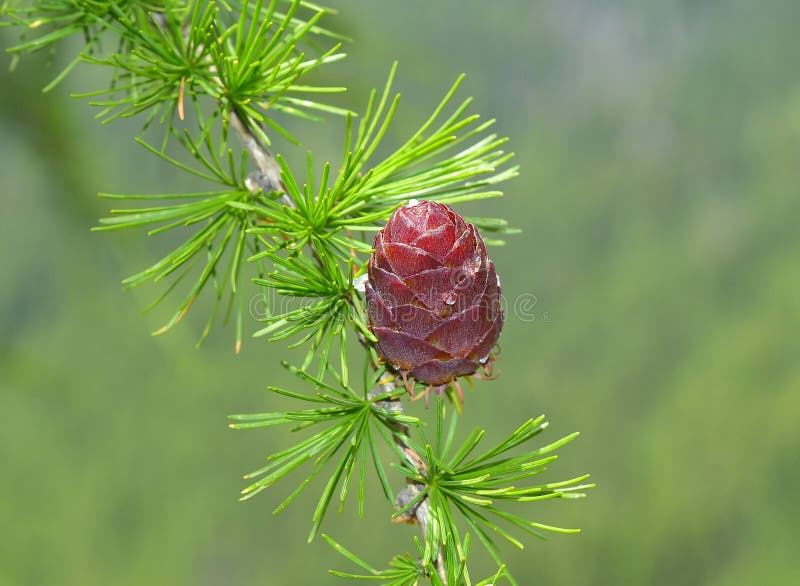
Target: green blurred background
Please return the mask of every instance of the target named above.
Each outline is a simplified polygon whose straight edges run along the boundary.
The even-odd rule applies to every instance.
[[[475,95],[477,112],[498,118],[499,131],[510,136],[523,172],[502,199],[461,208],[464,213],[504,216],[525,231],[492,252],[511,306],[503,338],[499,381],[481,384],[466,397],[467,425],[486,425],[495,437],[526,417],[546,413],[553,424],[545,440],[579,429],[582,433],[546,476],[552,481],[588,470],[599,485],[584,501],[538,503],[528,509],[538,521],[583,527],[583,534],[533,542],[523,551],[504,550],[521,584],[596,585],[739,585],[800,583],[800,431],[800,229],[800,40],[800,3],[793,0],[695,2],[621,1],[341,1],[336,25],[355,38],[347,64],[333,66],[325,79],[350,85],[349,103],[360,108],[369,87],[382,84],[392,58],[400,59],[401,114],[387,142],[397,144],[431,108],[459,71],[468,73],[463,95]],[[231,329],[218,330],[201,350],[193,349],[202,321],[190,321],[167,336],[149,337],[166,314],[138,315],[160,288],[123,292],[118,281],[152,261],[166,243],[136,234],[103,235],[88,232],[107,208],[93,193],[185,191],[185,179],[132,143],[135,124],[98,125],[89,106],[67,94],[103,87],[102,73],[85,67],[47,96],[38,91],[52,74],[41,59],[26,59],[12,76],[0,57],[0,171],[3,207],[0,216],[0,528],[0,585],[337,584],[326,568],[352,569],[320,540],[306,546],[313,494],[277,518],[269,513],[292,487],[286,483],[246,504],[236,502],[242,476],[287,439],[279,431],[233,432],[226,429],[226,413],[274,409],[266,384],[292,385],[277,363],[289,355],[282,346],[252,340],[234,357]],[[352,510],[329,517],[323,529],[380,567],[396,552],[409,550],[414,529],[387,525],[390,506],[370,489],[366,519],[354,522]],[[301,129],[320,152],[335,158],[343,126],[336,121]],[[8,47],[16,36],[3,30],[0,39]]]

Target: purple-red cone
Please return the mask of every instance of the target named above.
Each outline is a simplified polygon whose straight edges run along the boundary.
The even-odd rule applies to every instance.
[[[499,281],[480,234],[449,206],[436,202],[424,201],[405,206],[395,211],[384,228],[377,234],[369,263],[366,296],[370,328],[377,338],[377,350],[392,368],[421,382],[434,386],[444,385],[457,377],[472,374],[488,361],[503,324]]]

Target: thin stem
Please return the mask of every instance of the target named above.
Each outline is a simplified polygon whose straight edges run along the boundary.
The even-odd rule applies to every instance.
[[[430,508],[429,499],[426,495],[416,506],[394,520],[398,523],[416,524],[420,526],[424,542],[428,542],[430,527]],[[409,433],[408,425],[394,423],[392,436],[395,443],[402,451],[408,460],[421,476],[426,476],[427,470],[424,461],[421,457],[405,440]],[[424,488],[423,484],[408,479],[406,487],[397,494],[395,506],[399,509],[405,506],[419,495]],[[439,548],[434,565],[439,576],[445,586],[448,584],[443,555],[441,546]],[[378,403],[383,408],[401,414],[405,412],[402,402],[399,398],[388,400]],[[372,397],[392,392],[396,386],[394,382],[388,383],[379,383],[375,389],[369,393]]]
[[[289,197],[285,195],[286,190],[282,180],[280,167],[272,154],[259,140],[252,132],[248,126],[246,120],[233,109],[230,114],[230,124],[241,140],[258,169],[257,173],[251,173],[248,177],[248,188],[252,191],[262,190],[266,193],[273,192],[284,192],[283,200],[286,205],[294,207],[293,203]]]

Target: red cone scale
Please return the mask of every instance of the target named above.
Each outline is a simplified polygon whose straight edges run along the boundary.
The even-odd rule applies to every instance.
[[[368,268],[368,281],[365,288],[370,327],[377,338],[377,350],[392,368],[431,386],[445,385],[457,377],[473,374],[490,360],[490,354],[499,336],[503,322],[499,281],[482,238],[475,227],[467,222],[449,206],[436,202],[424,201],[407,205],[395,211],[384,228],[376,236]]]

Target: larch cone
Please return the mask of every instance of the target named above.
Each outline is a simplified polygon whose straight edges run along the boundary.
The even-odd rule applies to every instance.
[[[468,223],[448,205],[430,201],[414,202],[395,211],[383,229],[377,233],[368,267],[368,278],[365,288],[370,330],[376,335],[378,352],[395,371],[438,389],[459,377],[473,374],[480,368],[489,366],[492,350],[500,335],[504,318],[501,303],[499,280],[482,238],[475,226]]]

